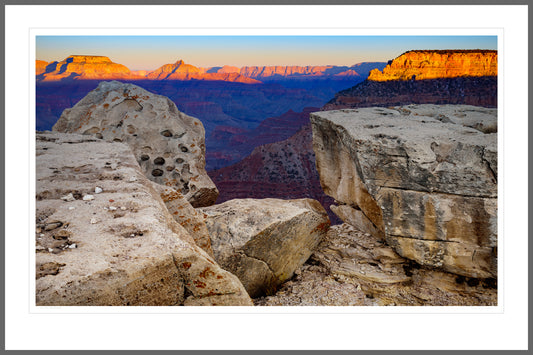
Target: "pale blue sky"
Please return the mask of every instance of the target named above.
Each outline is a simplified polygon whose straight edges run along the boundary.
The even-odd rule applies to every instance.
[[[132,70],[152,70],[182,58],[186,63],[201,67],[231,65],[239,67],[243,66],[284,65],[352,65],[360,62],[373,61],[388,61],[409,50],[422,49],[497,49],[497,36],[492,36],[36,36],[36,59],[48,61],[60,61],[72,54],[99,55],[109,56],[112,61],[125,65]]]

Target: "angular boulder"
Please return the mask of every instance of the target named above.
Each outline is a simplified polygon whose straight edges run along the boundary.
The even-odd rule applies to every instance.
[[[113,81],[102,82],[73,107],[65,110],[53,128],[57,132],[86,134],[109,141],[126,142],[133,151],[137,161],[148,178],[157,183],[174,188],[181,192],[194,207],[207,206],[214,203],[218,195],[218,190],[205,171],[205,133],[202,123],[197,119],[180,112],[172,101],[166,97],[151,93],[135,85]]]
[[[251,306],[252,302],[238,278],[220,267],[204,250],[197,246],[187,230],[175,221],[149,180],[142,173],[129,147],[122,143],[105,142],[93,137],[73,134],[47,133],[37,135],[36,158],[36,305],[41,306],[119,306],[124,305],[139,306],[210,305]]]
[[[206,217],[206,222],[211,238],[216,261],[225,269],[238,276],[252,298],[275,292],[279,285],[293,276],[294,271],[307,260],[325,235],[330,223],[324,208],[317,201],[310,199],[289,200],[269,199],[235,199],[224,203],[201,209]]]
[[[414,260],[423,265],[442,268],[447,271],[468,277],[485,278],[497,277],[497,110],[463,105],[412,105],[392,108],[366,108],[312,113],[313,145],[322,186],[327,194],[335,198],[339,205],[332,208],[341,218],[364,231],[385,239],[401,256]]]

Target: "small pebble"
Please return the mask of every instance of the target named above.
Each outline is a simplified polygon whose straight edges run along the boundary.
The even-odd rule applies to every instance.
[[[52,253],[53,251],[53,249],[52,248],[48,248],[48,252]]]
[[[98,221],[96,218],[92,218],[90,221],[91,224],[95,224],[99,222]]]
[[[77,248],[77,245],[75,244],[71,244],[71,246],[70,244],[68,248],[72,249]]]
[[[40,237],[44,237],[46,235],[42,233],[41,232]]]
[[[75,199],[72,193],[69,193],[69,194],[62,197],[60,198],[63,200],[68,202],[70,201],[74,201]]]
[[[74,206],[71,206],[67,209],[72,210],[76,209],[75,208]]]
[[[113,210],[111,211],[117,210],[117,207],[111,206],[110,205],[109,210]]]
[[[95,194],[101,193],[103,190],[103,189],[99,187],[95,187]]]
[[[129,181],[132,182],[138,181],[137,180],[137,178],[133,176],[131,177],[130,177]]]
[[[89,201],[94,200],[94,196],[92,195],[86,194],[88,195],[83,196],[83,200],[85,201]]]
[[[128,209],[127,208],[123,206],[119,208],[124,211],[124,210]]]

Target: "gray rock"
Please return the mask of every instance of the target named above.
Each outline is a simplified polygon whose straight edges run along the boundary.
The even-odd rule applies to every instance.
[[[252,302],[238,278],[220,267],[206,252],[196,245],[189,233],[172,218],[152,184],[142,173],[129,147],[125,144],[105,142],[92,137],[72,134],[52,133],[37,135],[36,162],[37,187],[36,217],[37,229],[41,231],[36,240],[36,305],[41,306],[91,306],[147,305],[151,306],[192,305],[216,305],[249,306]],[[89,201],[84,201],[81,197],[94,189],[95,184],[104,190]],[[68,202],[60,198],[73,194],[76,200]],[[112,205],[126,208],[109,209]],[[53,223],[54,229],[44,230]]]
[[[65,109],[52,130],[60,132],[86,134],[109,141],[125,142],[130,145],[139,164],[147,177],[153,181],[166,186],[174,187],[184,194],[188,201],[195,207],[212,205],[216,200],[219,192],[205,171],[205,133],[202,123],[197,119],[180,112],[172,101],[166,97],[151,93],[135,85],[113,81],[100,83],[97,88],[89,93],[72,108]]]
[[[307,260],[325,234],[330,224],[325,210],[317,201],[309,199],[291,200],[267,199],[235,199],[224,203],[200,209],[206,216],[206,223],[211,237],[215,258],[222,267],[238,276],[252,298],[265,294],[272,294],[285,281],[292,277],[295,270]]]
[[[327,194],[336,199],[339,204],[334,210],[344,220],[373,235],[386,238],[399,254],[425,265],[436,267],[465,276],[484,278],[496,277],[497,215],[497,110],[461,105],[411,105],[406,107],[374,108],[318,112],[310,115],[313,128],[313,145],[322,186]]]

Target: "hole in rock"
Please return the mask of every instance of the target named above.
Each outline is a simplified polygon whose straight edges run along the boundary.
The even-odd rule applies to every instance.
[[[171,137],[173,136],[172,132],[168,130],[165,130],[159,133],[165,137]]]
[[[152,170],[151,174],[156,177],[158,176],[162,176],[163,175],[163,171],[159,169],[155,169],[153,170]]]
[[[165,159],[161,157],[156,157],[158,158],[154,159],[154,164],[159,165],[164,165],[165,163]]]

